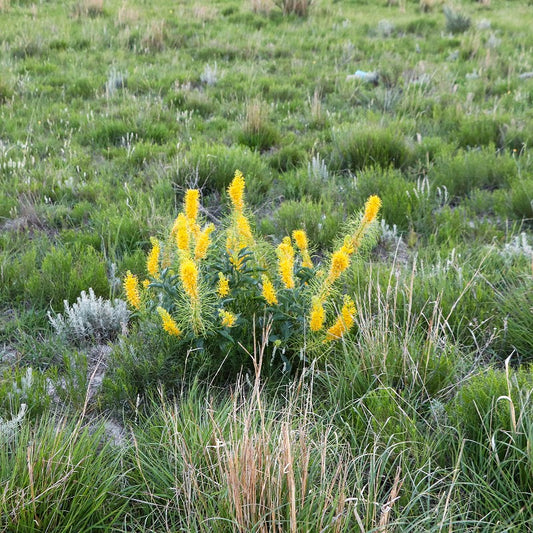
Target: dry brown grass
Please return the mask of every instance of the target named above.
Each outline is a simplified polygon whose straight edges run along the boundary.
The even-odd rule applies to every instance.
[[[321,92],[319,88],[315,88],[315,90],[312,97],[309,98],[309,103],[312,123],[316,124],[323,124],[324,120],[324,116],[322,108],[322,96]]]
[[[253,12],[267,15],[276,7],[273,0],[250,0],[250,5]]]
[[[304,17],[308,15],[313,0],[274,0],[276,5],[278,5],[282,10],[284,15],[288,15],[293,14]]]
[[[194,18],[202,22],[206,22],[214,20],[218,17],[218,12],[216,8],[210,5],[198,4],[193,7],[193,14]]]
[[[159,51],[163,50],[165,43],[165,20],[153,21],[148,27],[141,41],[141,44],[143,48],[149,51]]]
[[[257,98],[248,102],[246,108],[246,114],[244,124],[244,130],[250,134],[254,134],[260,132],[268,121],[268,110],[265,103]]]
[[[76,18],[87,17],[95,17],[100,16],[104,14],[104,0],[81,0],[73,7],[73,13]]]
[[[137,23],[140,19],[140,12],[136,9],[129,6],[124,2],[119,9],[117,15],[116,25],[122,27]]]

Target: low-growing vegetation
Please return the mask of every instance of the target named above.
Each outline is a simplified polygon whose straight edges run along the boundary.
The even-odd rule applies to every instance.
[[[530,531],[533,520],[533,371],[533,157],[533,43],[531,6],[526,1],[417,1],[235,0],[198,1],[84,0],[35,2],[0,0],[0,499],[1,532],[88,531],[309,532]]]

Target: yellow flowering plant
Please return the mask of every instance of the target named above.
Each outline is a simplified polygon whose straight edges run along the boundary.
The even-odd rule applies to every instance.
[[[183,355],[193,353],[196,360],[220,373],[220,367],[233,372],[250,365],[254,340],[263,339],[272,354],[270,367],[292,371],[319,346],[322,354],[325,343],[331,345],[343,339],[353,326],[356,312],[353,299],[340,291],[343,276],[348,270],[356,254],[377,226],[375,222],[382,201],[375,195],[368,199],[363,213],[349,223],[331,255],[320,265],[313,260],[306,232],[298,228],[274,246],[255,236],[245,200],[245,177],[237,170],[227,190],[231,208],[225,222],[218,227],[205,223],[201,215],[199,190],[191,189],[185,193],[183,210],[178,214],[166,238],[154,239],[146,260],[147,278],[141,282],[129,272],[124,281],[126,296],[131,307],[144,319],[149,321],[171,338]]]

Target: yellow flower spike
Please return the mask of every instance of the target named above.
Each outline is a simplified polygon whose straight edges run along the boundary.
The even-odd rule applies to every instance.
[[[267,275],[263,274],[262,277],[262,286],[263,284],[262,293],[263,297],[269,305],[277,305],[278,303],[276,292],[274,287]]]
[[[228,194],[234,207],[236,211],[242,212],[244,208],[244,198],[245,180],[242,174],[239,170],[236,170],[234,177],[231,183],[228,188]]]
[[[142,281],[142,285],[143,289],[147,289],[149,286],[151,282],[149,281],[151,280],[146,279]]]
[[[196,241],[195,250],[195,260],[203,259],[206,257],[208,248],[211,242],[210,238],[210,234],[214,231],[214,226],[210,223],[203,231],[199,233]]]
[[[348,268],[350,261],[349,255],[341,248],[333,253],[332,255],[330,268],[326,282],[326,283],[330,284],[336,281],[347,268]]]
[[[186,216],[182,212],[178,216],[174,225],[175,231],[175,236],[177,248],[181,251],[189,251],[189,235],[187,225],[187,220]]]
[[[219,272],[218,277],[219,275],[219,279],[217,287],[217,293],[220,297],[224,297],[228,295],[230,293],[229,282],[228,278],[221,272]]]
[[[352,241],[352,237],[348,235],[344,238],[344,242],[340,250],[344,252],[345,254],[349,256],[353,254],[355,250]]]
[[[161,307],[157,307],[157,311],[161,318],[163,323],[162,326],[164,330],[170,335],[177,336],[181,336],[181,331],[174,320],[168,312],[168,311]]]
[[[222,326],[230,328],[234,326],[236,322],[237,318],[234,314],[228,311],[222,310],[224,309],[219,309],[219,314],[222,320]]]
[[[314,266],[308,251],[308,243],[307,236],[304,230],[293,230],[292,236],[297,246],[300,251],[302,258],[302,267],[311,268]]]
[[[312,304],[310,316],[310,329],[315,332],[320,331],[323,327],[325,319],[325,312],[321,300],[317,297],[313,297]]]
[[[137,277],[130,272],[132,271],[128,271],[124,280],[124,288],[127,300],[131,306],[136,309],[140,309],[141,303],[138,281]]]
[[[254,241],[252,233],[249,222],[246,216],[241,213],[239,213],[236,220],[236,225],[242,247],[251,246]]]
[[[371,195],[367,200],[365,205],[365,209],[363,218],[363,222],[370,223],[375,219],[382,204],[381,199],[375,195]]]
[[[184,289],[188,296],[193,300],[197,300],[199,295],[198,286],[198,270],[196,265],[193,260],[189,259],[185,259],[180,266],[180,278]]]
[[[353,301],[349,296],[344,296],[344,303],[340,313],[337,317],[336,321],[327,331],[325,341],[341,339],[345,333],[349,331],[352,328],[356,311],[355,305]]]
[[[277,249],[278,261],[278,271],[281,278],[282,282],[287,289],[291,289],[295,286],[293,273],[294,265],[294,250],[291,243],[290,237],[285,237],[278,247]]]
[[[199,208],[199,189],[188,189],[185,194],[184,209],[187,220],[191,226],[196,222],[198,214]]]
[[[158,240],[154,238],[151,238],[152,248],[147,258],[146,267],[149,274],[154,278],[159,278],[159,258],[161,249]]]
[[[304,230],[294,230],[292,234],[292,236],[294,240],[296,245],[299,249],[301,251],[307,250],[308,248],[308,243],[307,236]]]

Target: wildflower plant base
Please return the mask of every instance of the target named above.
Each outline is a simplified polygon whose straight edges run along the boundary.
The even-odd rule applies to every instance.
[[[378,196],[372,196],[367,200],[364,212],[350,223],[338,247],[324,264],[313,262],[306,232],[302,229],[295,230],[275,247],[254,235],[245,202],[245,178],[238,169],[227,190],[231,203],[230,212],[218,229],[200,217],[200,190],[190,189],[185,192],[184,205],[168,234],[160,240],[152,238],[152,247],[146,259],[147,277],[141,282],[129,271],[123,281],[128,303],[142,321],[158,320],[163,331],[175,338],[176,344],[186,350],[202,349],[208,345],[210,355],[222,365],[225,359],[246,361],[246,355],[254,353],[254,341],[261,339],[272,352],[271,364],[287,372],[297,367],[304,354],[316,356],[325,350],[324,344],[342,340],[353,326],[356,309],[352,298],[348,294],[340,295],[339,282],[363,244],[375,232],[377,215],[382,203]],[[280,353],[279,361],[273,356]]]

